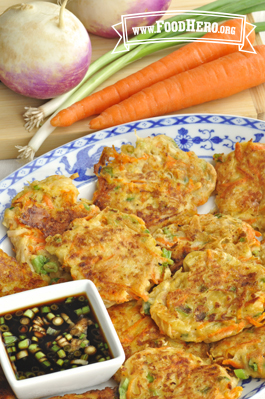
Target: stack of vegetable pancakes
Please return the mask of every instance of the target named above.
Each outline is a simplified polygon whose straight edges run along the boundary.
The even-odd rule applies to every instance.
[[[5,213],[4,223],[15,249],[17,261],[22,268],[28,267],[37,280],[47,283],[55,283],[73,279],[91,279],[97,287],[107,307],[126,354],[126,362],[115,376],[120,385],[119,392],[120,398],[151,398],[155,396],[175,398],[237,399],[243,391],[238,384],[239,378],[265,377],[264,345],[265,335],[265,286],[264,247],[257,238],[264,232],[263,177],[265,170],[265,145],[250,142],[237,144],[235,151],[227,155],[215,154],[216,167],[199,158],[192,152],[182,152],[172,138],[162,135],[153,137],[137,138],[136,146],[123,145],[119,154],[114,147],[104,149],[99,161],[94,168],[98,181],[92,201],[77,199],[78,193],[72,181],[75,177],[53,176],[32,183],[14,198],[11,206]],[[218,208],[210,214],[199,215],[196,207],[206,202],[215,191]]]

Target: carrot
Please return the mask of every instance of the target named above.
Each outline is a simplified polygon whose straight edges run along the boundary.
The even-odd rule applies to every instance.
[[[200,65],[236,51],[238,47],[229,44],[198,42],[192,42],[157,61],[137,72],[87,97],[65,109],[59,112],[50,122],[52,126],[68,126],[79,120],[98,114],[111,106],[124,100],[143,89],[172,76],[194,68]],[[229,40],[239,40],[241,31],[242,21],[238,19],[223,22],[222,26],[229,28],[235,27],[235,34],[227,33],[208,33],[203,37],[208,39]],[[253,44],[255,37],[254,30],[250,35],[249,39]],[[246,35],[248,35],[252,27],[246,24]]]
[[[52,202],[50,198],[45,194],[43,197],[43,199],[47,206],[51,209],[55,208],[54,207]]]
[[[224,365],[230,365],[235,368],[239,369],[242,368],[242,363],[241,365],[238,361],[238,363],[232,359],[228,359],[226,360],[225,360],[221,363]]]
[[[104,111],[101,115],[91,120],[89,125],[93,129],[102,129],[132,121],[166,114],[172,112],[210,101],[230,96],[244,90],[258,85],[265,82],[265,45],[255,47],[257,54],[253,53],[243,53],[239,52],[224,56],[218,59],[155,84]]]

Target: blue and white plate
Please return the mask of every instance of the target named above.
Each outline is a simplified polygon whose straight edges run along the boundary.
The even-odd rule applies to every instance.
[[[41,180],[53,174],[62,174],[68,176],[77,172],[80,176],[74,181],[80,192],[80,197],[91,199],[95,188],[96,177],[93,172],[93,165],[97,162],[104,147],[113,145],[118,149],[125,143],[135,144],[136,134],[141,137],[153,136],[161,134],[165,134],[173,138],[182,151],[193,151],[200,157],[212,163],[213,153],[228,153],[234,150],[236,142],[247,141],[251,139],[255,142],[265,142],[265,122],[259,120],[235,116],[204,114],[187,114],[182,115],[154,118],[135,122],[97,132],[73,141],[47,153],[24,166],[16,171],[0,182],[0,216],[2,221],[5,209],[10,206],[11,200],[18,192],[22,190],[24,185],[35,180]],[[241,399],[260,399],[265,397],[265,379],[250,379],[242,381],[243,391]],[[6,235],[6,230],[1,224],[0,229],[0,247],[6,252],[13,256],[11,245]],[[206,213],[213,209],[215,200],[211,199],[199,209],[200,213]],[[114,385],[111,381],[108,385]]]

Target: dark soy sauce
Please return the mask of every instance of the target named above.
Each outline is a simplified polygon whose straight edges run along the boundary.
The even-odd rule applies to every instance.
[[[109,360],[113,357],[108,344],[92,307],[85,293],[75,296],[62,298],[57,300],[36,305],[29,308],[19,309],[11,313],[0,316],[0,330],[9,358],[17,379],[21,380],[27,378],[31,378],[37,376]]]

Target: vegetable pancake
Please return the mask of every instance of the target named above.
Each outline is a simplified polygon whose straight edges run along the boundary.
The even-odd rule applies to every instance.
[[[201,358],[210,363],[210,359],[208,355],[209,349],[209,345],[204,343],[187,343],[181,340],[168,338],[168,336],[160,332],[158,327],[148,314],[141,314],[142,300],[136,301],[134,300],[123,304],[115,305],[108,309],[111,319],[125,352],[126,360],[135,353],[150,347],[157,347],[168,346],[180,349],[193,354]],[[115,375],[115,379],[119,381],[120,371]]]
[[[259,257],[260,251],[260,243],[255,236],[260,236],[260,233],[255,231],[250,225],[237,218],[234,218],[228,215],[216,214],[217,215],[207,214],[202,215],[186,216],[184,215],[179,218],[177,222],[161,229],[156,230],[153,236],[159,245],[171,251],[171,259],[175,262],[169,267],[173,273],[181,266],[186,255],[193,251],[209,249],[219,249],[224,251],[241,260],[247,260],[251,259],[258,263],[262,263]]]
[[[265,305],[265,270],[262,266],[249,262],[241,262],[227,253],[216,250],[193,251],[183,261],[184,272],[178,270],[174,276],[158,285],[149,296],[150,312],[152,318],[163,332],[173,338],[179,338],[185,341],[199,342],[203,341],[207,343],[218,341],[224,338],[237,334],[246,328],[261,322],[265,317],[264,309]]]
[[[196,207],[205,203],[215,188],[216,174],[214,167],[203,159],[199,159],[193,152],[185,152],[179,149],[173,139],[161,134],[155,137],[137,138],[136,147],[128,144],[122,146],[120,155],[114,148],[105,147],[99,161],[93,169],[98,177],[98,186],[93,198],[94,204],[103,209],[109,206],[123,212],[135,214],[144,220],[147,227],[153,231],[156,227],[163,226],[174,220],[184,211],[191,214],[196,213]]]
[[[121,370],[121,374],[122,378],[119,386],[120,399],[147,399],[157,397],[172,399],[232,399],[238,399],[243,389],[237,386],[238,379],[230,376],[224,368],[217,364],[211,365],[207,364],[199,358],[191,354],[175,348],[164,347],[162,348],[150,348],[136,353],[127,360]]]
[[[0,398],[3,399],[16,399],[16,398],[10,386],[9,385],[7,380],[5,376],[1,367],[0,365]]]
[[[119,398],[118,391],[117,387],[113,388],[107,387],[105,389],[101,390],[93,390],[80,394],[67,394],[63,396],[56,396],[49,399],[117,399]]]
[[[172,261],[163,256],[161,248],[157,246],[154,239],[146,228],[143,220],[133,215],[126,214],[113,209],[107,208],[89,220],[85,218],[80,218],[73,221],[68,229],[62,235],[58,234],[53,237],[48,237],[46,248],[50,254],[56,255],[63,266],[69,268],[73,279],[89,279],[93,281],[98,289],[101,296],[107,306],[128,301],[137,298],[148,299],[148,292],[152,287],[171,275],[168,265]]]
[[[47,283],[41,279],[39,275],[31,271],[30,267],[26,264],[20,266],[16,260],[5,253],[0,249],[0,297],[40,287],[47,285]]]
[[[74,175],[70,178],[59,175],[53,175],[41,181],[34,181],[17,194],[12,201],[11,207],[6,210],[3,223],[8,229],[7,233],[14,247],[17,261],[21,264],[27,264],[44,279],[49,282],[57,281],[60,277],[67,280],[71,279],[69,272],[66,270],[63,271],[56,257],[52,257],[45,249],[45,238],[50,235],[54,235],[58,233],[62,233],[73,219],[91,214],[91,210],[85,202],[76,203],[79,192],[71,180],[77,176]]]
[[[221,154],[215,154],[214,158],[216,162],[217,179],[216,194],[216,203],[221,213],[228,214],[237,217],[250,224],[261,232],[265,232],[265,194],[264,190],[265,184],[265,144],[250,142],[236,143],[235,150],[227,155]]]
[[[241,375],[246,377],[250,376],[254,378],[265,378],[265,326],[255,327],[245,330],[237,335],[222,340],[213,344],[211,348],[211,355],[215,361],[226,366],[231,366],[238,370],[239,376]]]

